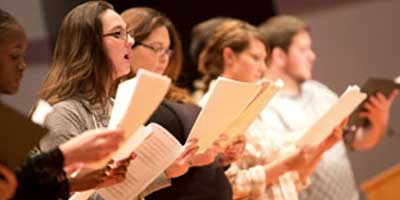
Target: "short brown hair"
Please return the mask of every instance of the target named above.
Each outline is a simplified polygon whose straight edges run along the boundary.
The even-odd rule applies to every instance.
[[[210,81],[216,78],[222,74],[224,69],[223,68],[224,63],[223,56],[223,52],[224,48],[228,48],[232,49],[235,53],[240,53],[249,47],[251,39],[254,38],[261,41],[266,45],[264,39],[256,27],[246,22],[239,20],[228,20],[219,25],[217,29],[214,33],[210,38],[205,48],[200,55],[198,67],[199,71],[205,75],[204,79],[205,85],[207,90]]]
[[[19,23],[11,14],[0,8],[0,44],[2,44],[5,38],[6,34],[10,33],[10,31],[20,31],[24,32],[24,30],[22,26]]]
[[[191,32],[190,45],[190,56],[193,63],[197,65],[200,54],[204,49],[206,46],[207,42],[216,30],[219,25],[226,21],[235,20],[237,19],[226,17],[214,17],[202,22],[201,22],[193,27]]]
[[[309,26],[301,19],[294,16],[288,15],[280,15],[271,18],[260,25],[259,29],[262,35],[266,41],[270,50],[276,47],[280,48],[287,52],[294,36],[300,31],[305,30],[309,30]]]

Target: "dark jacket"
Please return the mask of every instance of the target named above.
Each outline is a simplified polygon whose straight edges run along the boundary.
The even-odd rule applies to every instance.
[[[172,179],[172,184],[171,186],[155,192],[145,198],[147,200],[228,200],[232,200],[232,192],[230,184],[224,173],[224,170],[218,161],[216,161],[209,165],[201,167],[192,167],[187,173],[182,176]],[[189,133],[201,109],[200,107],[193,105],[180,103],[169,101],[164,101],[155,112],[147,123],[154,122],[159,124],[165,128],[178,139],[181,144],[185,143]]]

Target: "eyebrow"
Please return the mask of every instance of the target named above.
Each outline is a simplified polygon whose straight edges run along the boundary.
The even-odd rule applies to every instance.
[[[123,30],[125,29],[123,26],[119,25],[115,26],[114,27],[110,29],[110,31]]]
[[[164,45],[162,42],[155,40],[157,41],[149,41],[149,43],[147,44],[154,45],[158,45],[164,48],[167,48],[168,45]],[[169,46],[171,46],[170,44]]]

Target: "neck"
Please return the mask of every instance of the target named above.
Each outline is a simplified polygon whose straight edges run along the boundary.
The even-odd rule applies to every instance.
[[[283,93],[291,95],[299,95],[301,92],[301,83],[286,73],[281,70],[281,67],[275,66],[269,66],[268,68],[265,76],[270,80],[275,81],[279,79],[280,79],[285,82],[283,83],[285,84],[283,88],[281,90]]]
[[[229,73],[225,71],[219,76],[226,78],[233,79],[231,80],[236,80],[233,75],[232,75]]]

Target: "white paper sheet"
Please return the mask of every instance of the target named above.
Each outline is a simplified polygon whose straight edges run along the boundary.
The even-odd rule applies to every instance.
[[[43,126],[46,118],[48,114],[52,112],[53,111],[53,107],[45,101],[41,99],[38,102],[36,107],[31,116],[31,120],[35,123],[39,125]]]
[[[145,123],[161,102],[168,91],[171,81],[168,77],[164,76],[141,69],[140,68],[135,78],[126,81],[120,84],[118,88],[114,105],[111,115],[109,126],[111,128],[122,127],[126,132],[127,136],[133,134],[139,126]]]
[[[261,83],[262,87],[259,91],[257,95],[234,122],[223,132],[230,138],[233,139],[237,136],[245,133],[245,132],[251,124],[257,117],[259,114],[267,105],[273,97],[278,91],[279,89],[283,87],[283,83],[280,79],[276,82],[265,81]]]
[[[364,93],[360,92],[359,87],[355,86],[350,86],[341,96],[337,101],[317,122],[300,138],[298,142],[298,146],[311,145],[317,145],[321,143],[325,139],[329,136],[336,126],[337,126],[348,116],[356,109],[358,105],[362,103],[364,99],[368,96]]]
[[[260,84],[235,81],[227,78],[219,77],[216,81],[215,87],[211,88],[210,95],[206,103],[203,107],[194,125],[193,126],[189,135],[189,139],[193,138],[197,138],[199,148],[198,153],[203,153],[218,137],[240,114],[249,104],[257,94],[261,86]]]

